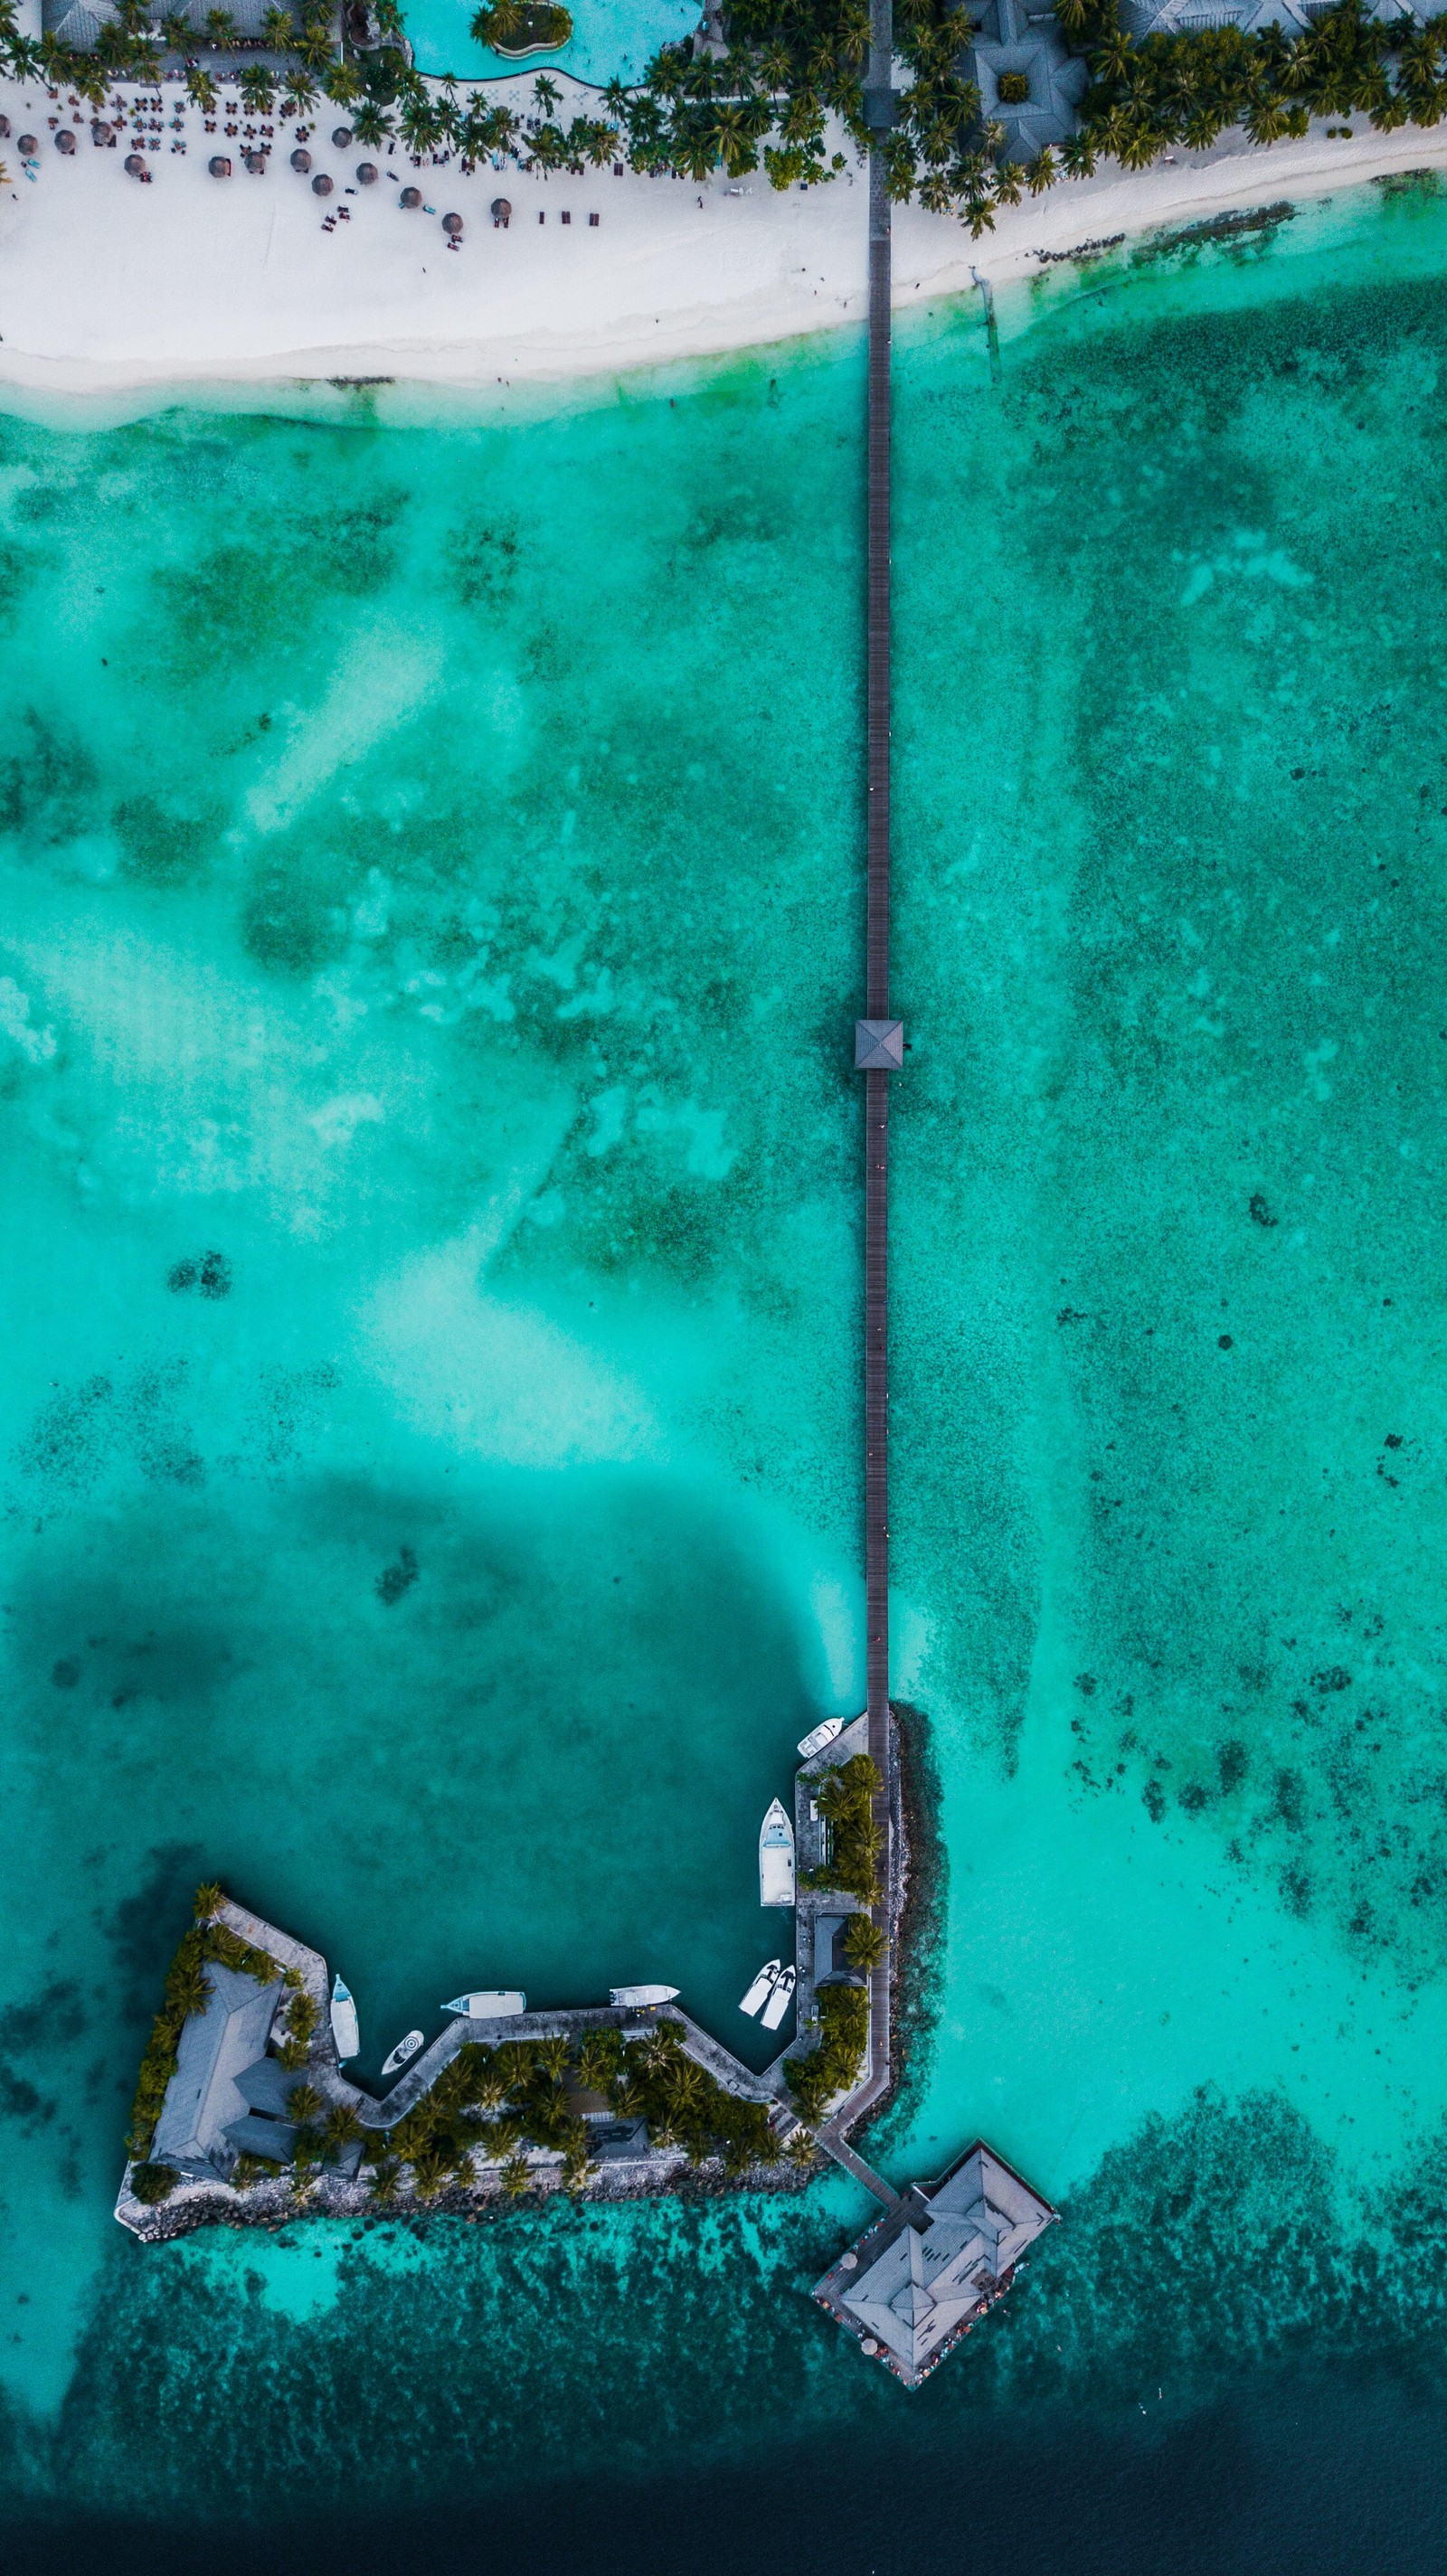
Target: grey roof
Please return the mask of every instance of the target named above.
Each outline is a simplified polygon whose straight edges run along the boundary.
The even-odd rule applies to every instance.
[[[860,1020],[855,1023],[855,1069],[893,1071],[902,1069],[904,1046],[903,1022],[899,1020]]]
[[[180,2035],[177,2070],[168,2086],[153,2145],[152,2156],[183,2171],[217,2172],[217,2151],[226,2160],[225,2134],[231,2124],[245,2116],[248,2106],[236,2079],[263,2054],[282,1990],[281,1980],[263,1987],[251,1976],[210,1962],[203,1971],[211,1997],[203,2013],[189,2016]]]
[[[899,2359],[908,2378],[920,2373],[1052,2218],[1050,2207],[985,2147],[977,2145],[932,2195],[910,2194],[907,2219],[857,2281],[840,2293],[840,2304]]]
[[[233,2148],[282,2164],[291,2162],[298,2131],[294,2125],[251,2114],[229,2124],[226,2135]]]
[[[644,2156],[648,2151],[648,2136],[646,2122],[639,2118],[590,2125],[588,2136],[588,2153],[601,2161],[627,2160]]]
[[[979,85],[983,115],[1005,125],[1007,154],[1014,160],[1032,160],[1044,146],[1058,144],[1077,125],[1077,106],[1089,82],[1085,59],[1072,53],[1052,13],[1042,11],[1038,0],[990,0],[976,21],[978,33],[965,58],[967,75]],[[1031,94],[1024,105],[1010,105],[999,100],[998,81],[1003,73],[1025,73]]]
[[[850,1918],[845,1915],[818,1914],[814,1919],[813,1972],[816,1980],[823,1980],[832,1975],[838,1961],[836,1957],[837,1936],[843,1932]]]
[[[283,2066],[279,2059],[264,2057],[242,2070],[234,2079],[243,2100],[250,2110],[279,2118],[286,2117],[292,2093],[304,2079],[301,2072]]]

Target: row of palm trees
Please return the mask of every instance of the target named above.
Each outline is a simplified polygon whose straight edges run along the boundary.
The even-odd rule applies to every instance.
[[[1071,42],[1086,57],[1091,77],[1082,105],[1080,130],[1061,148],[1061,166],[1072,174],[1088,174],[1102,155],[1141,169],[1174,143],[1202,149],[1237,125],[1258,145],[1305,133],[1311,119],[1365,113],[1377,130],[1436,124],[1447,112],[1447,14],[1422,24],[1406,17],[1386,24],[1369,15],[1363,0],[1336,0],[1296,36],[1275,25],[1249,36],[1233,25],[1133,41],[1121,22],[1118,0],[1055,0],[1056,16]]]

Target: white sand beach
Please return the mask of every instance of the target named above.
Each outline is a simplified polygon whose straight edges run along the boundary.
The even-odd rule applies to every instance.
[[[12,136],[0,146],[9,177],[0,195],[0,381],[33,394],[112,396],[180,383],[392,376],[462,387],[585,376],[774,341],[864,318],[865,176],[857,169],[821,189],[777,195],[763,179],[698,183],[591,171],[582,179],[412,164],[404,150],[335,149],[329,138],[341,115],[326,103],[310,141],[314,170],[332,174],[336,193],[322,201],[287,162],[296,134],[278,122],[265,176],[245,172],[242,137],[205,132],[200,114],[169,86],[145,185],[124,172],[130,134],[109,150],[92,145],[88,112],[50,101],[41,87],[0,83]],[[1350,141],[1316,130],[1301,140],[1255,151],[1239,137],[1133,175],[1111,166],[997,214],[995,230],[975,242],[957,220],[895,210],[895,294],[901,306],[1031,268],[1034,255],[1279,198],[1316,196],[1381,172],[1447,162],[1447,129],[1374,134],[1362,117]],[[564,114],[594,105],[594,93],[564,81]],[[34,172],[23,168],[15,141],[29,132],[40,144]],[[440,220],[449,211],[464,218],[461,246],[449,249]],[[57,113],[77,137],[69,158],[54,143]],[[494,227],[489,209],[499,195],[512,205],[508,228]],[[355,165],[370,159],[381,171],[375,186],[358,186]],[[210,177],[208,155],[230,154],[231,179]],[[424,208],[402,212],[400,191],[420,185]]]

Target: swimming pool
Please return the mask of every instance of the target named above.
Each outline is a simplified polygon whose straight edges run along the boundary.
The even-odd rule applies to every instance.
[[[560,68],[599,87],[616,75],[630,81],[639,78],[648,60],[662,43],[690,34],[700,21],[698,0],[572,0],[574,33],[569,43],[555,52],[532,55],[521,65],[477,44],[468,32],[477,0],[419,0],[405,15],[419,70],[438,77],[451,73],[473,78],[532,77],[541,69]]]

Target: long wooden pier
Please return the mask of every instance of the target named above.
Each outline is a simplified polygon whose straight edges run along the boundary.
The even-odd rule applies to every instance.
[[[884,147],[892,124],[892,0],[871,0],[871,47],[865,87],[865,115],[872,137],[869,164],[869,294],[867,424],[867,892],[864,1020],[856,1026],[855,1060],[864,1077],[865,1241],[864,1368],[867,1745],[884,1784],[876,1808],[883,1839],[882,1891],[873,1919],[889,1941],[893,1935],[890,1839],[895,1748],[890,1713],[888,1323],[888,1166],[890,1078],[903,1063],[903,1030],[890,1016],[891,560],[891,360],[892,242]],[[896,2195],[844,2142],[844,2134],[886,2094],[892,2080],[891,1969],[888,1953],[870,1976],[870,2066],[867,2080],[820,2132],[820,2143],[888,2204]]]

